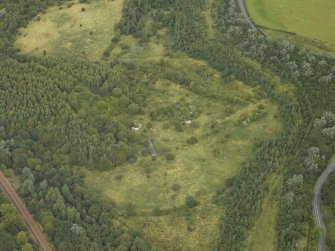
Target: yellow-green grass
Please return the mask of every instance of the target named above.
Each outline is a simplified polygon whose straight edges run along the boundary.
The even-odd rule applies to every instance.
[[[97,190],[103,195],[115,202],[124,216],[124,220],[129,226],[140,229],[144,232],[145,237],[155,245],[165,250],[210,250],[214,249],[219,233],[219,221],[222,214],[223,208],[213,204],[212,200],[216,193],[223,185],[226,179],[234,176],[239,170],[242,162],[251,157],[255,148],[255,143],[260,140],[274,136],[280,129],[280,124],[275,117],[277,113],[276,107],[267,100],[255,100],[244,106],[238,106],[238,111],[231,115],[224,113],[227,105],[204,98],[181,86],[166,80],[158,80],[149,107],[160,106],[182,101],[195,106],[203,112],[197,120],[200,128],[186,127],[184,132],[177,132],[167,121],[153,122],[153,128],[149,130],[149,135],[154,141],[159,155],[157,161],[152,161],[149,156],[139,158],[136,163],[126,165],[111,171],[102,172],[90,170],[85,171],[87,185]],[[235,82],[224,85],[221,79],[221,85],[216,86],[217,90],[234,96],[238,95],[245,96],[253,95],[253,89],[240,82]],[[265,104],[267,115],[245,127],[236,124],[241,114],[248,114],[258,108],[259,103]],[[199,202],[199,206],[186,217],[184,203],[186,195],[194,195]],[[132,118],[145,124],[150,120],[146,114]],[[192,136],[197,136],[199,144],[191,145],[186,143],[187,139]],[[170,162],[164,159],[167,152],[175,153],[176,159]],[[219,126],[219,131],[214,134],[210,127],[215,121]],[[135,209],[131,216],[126,215],[130,202]],[[152,213],[155,208],[160,208],[162,215],[157,217]],[[178,62],[175,58],[174,65],[185,63],[185,59]],[[214,156],[214,149],[219,149],[219,154]],[[213,75],[213,86],[216,83]],[[192,231],[187,230],[192,227]]]
[[[335,42],[335,17],[334,13],[335,7],[335,1],[331,0],[322,0],[318,1],[312,0],[297,0],[293,1],[287,0],[246,0],[247,9],[255,23],[261,26],[276,30],[281,30],[294,33],[302,37],[305,37],[312,40],[320,40],[334,46]]]
[[[190,105],[195,106],[197,111],[201,111],[200,116],[195,121],[199,127],[185,126],[184,132],[177,132],[168,117],[160,121],[154,121],[151,129],[144,133],[143,128],[138,132],[139,137],[152,138],[159,154],[157,161],[152,161],[150,156],[139,156],[135,164],[127,164],[113,170],[103,172],[85,169],[86,184],[116,204],[122,220],[133,228],[142,230],[146,239],[163,250],[214,250],[219,233],[219,223],[224,207],[213,204],[213,198],[218,190],[222,188],[225,180],[237,174],[243,161],[251,157],[256,143],[261,140],[275,136],[280,130],[280,122],[276,119],[277,107],[268,100],[257,96],[257,90],[237,81],[226,83],[222,80],[221,74],[209,67],[207,63],[190,58],[180,52],[173,52],[163,47],[162,42],[155,38],[146,44],[139,44],[132,36],[122,36],[119,43],[114,47],[108,60],[116,60],[134,63],[139,66],[164,62],[165,69],[177,72],[181,71],[189,77],[192,85],[198,82],[205,85],[205,96],[195,93],[179,84],[163,79],[159,72],[151,71],[148,77],[152,74],[159,76],[150,95],[147,106],[143,108],[146,114],[133,116],[123,115],[116,117],[113,113],[113,97],[97,97],[97,101],[89,107],[82,105],[78,112],[94,114],[101,110],[105,111],[105,115],[115,119],[138,122],[146,126],[151,120],[149,115],[151,111],[176,104],[186,107]],[[240,116],[257,110],[260,103],[265,105],[266,115],[244,128],[239,122]],[[184,204],[186,195],[193,195],[200,203],[196,209],[187,213]],[[206,97],[216,93],[245,102],[241,104]],[[199,140],[198,144],[189,145],[186,140],[195,135]],[[77,94],[82,98],[88,99],[89,92],[85,88]],[[164,158],[167,152],[173,153],[177,158],[170,162]],[[207,77],[201,76],[197,73],[199,69],[205,69]],[[153,213],[154,208],[161,210],[161,215],[156,217]],[[211,127],[215,123],[219,130],[214,133]],[[219,154],[214,154],[215,149],[219,150]],[[228,107],[233,113],[227,113]],[[129,206],[133,212],[129,215]],[[122,49],[126,44],[128,49]]]
[[[122,221],[132,227],[143,231],[145,238],[162,250],[214,250],[219,234],[219,223],[225,206],[215,205],[212,200],[218,190],[222,190],[225,180],[237,174],[242,163],[252,157],[256,142],[273,137],[280,131],[281,124],[276,118],[278,108],[268,100],[258,96],[256,88],[251,88],[238,81],[224,83],[220,73],[212,69],[204,62],[192,59],[182,53],[169,51],[162,43],[170,43],[166,30],[160,30],[157,37],[151,39],[149,43],[141,44],[131,36],[122,36],[119,42],[113,45],[110,57],[105,60],[135,63],[137,67],[165,62],[165,68],[175,72],[182,71],[191,79],[191,85],[201,83],[206,95],[196,94],[189,89],[165,79],[160,75],[148,99],[149,103],[144,109],[146,114],[134,116],[113,114],[116,100],[112,97],[102,97],[91,92],[84,85],[77,89],[77,97],[79,101],[78,115],[90,113],[94,119],[98,113],[113,120],[141,122],[145,126],[150,120],[150,111],[174,104],[193,105],[201,112],[196,121],[200,127],[186,126],[184,132],[177,132],[169,119],[153,122],[153,127],[144,134],[143,127],[137,136],[153,139],[158,151],[159,157],[155,162],[148,156],[139,156],[135,164],[126,164],[113,170],[103,172],[86,169],[79,171],[85,174],[87,184],[92,190],[116,203]],[[46,14],[40,14],[41,21],[32,21],[26,29],[22,29],[16,43],[23,53],[41,55],[45,49],[48,55],[82,55],[83,49],[87,58],[96,60],[101,59],[103,51],[111,45],[110,41],[113,36],[113,22],[105,12],[110,4],[117,4],[120,8],[111,8],[108,13],[121,13],[122,0],[113,2],[94,0],[88,5],[76,4],[69,8],[64,5],[61,11],[57,6],[47,10]],[[265,105],[266,115],[244,127],[239,123],[240,115],[246,115],[258,110],[259,103]],[[185,210],[184,202],[187,195],[193,195],[200,203],[194,210]],[[199,143],[191,146],[185,142],[192,136],[197,136]],[[206,69],[208,77],[199,76],[196,70],[202,67]],[[170,162],[165,159],[166,152],[173,153],[177,158]],[[223,94],[223,99],[213,99],[209,97],[215,93]],[[225,101],[229,96],[242,103],[230,103]],[[153,212],[154,208],[162,210],[160,216],[156,216]],[[96,100],[92,105],[81,101],[90,99]],[[215,131],[211,128],[214,123],[219,128]],[[100,34],[96,31],[111,28]],[[66,18],[76,25],[71,27]],[[147,77],[157,74],[153,70]],[[84,5],[86,12],[80,12]],[[92,28],[97,29],[90,35]],[[93,38],[97,41],[86,41]],[[151,21],[147,20],[148,27]]]
[[[82,56],[96,60],[101,58],[105,49],[107,48],[114,34],[114,25],[119,22],[122,15],[123,4],[124,0],[116,0],[112,1],[106,0],[91,0],[89,4],[74,3],[70,8],[65,5],[52,7],[46,10],[46,13],[39,13],[40,21],[36,18],[28,24],[27,28],[22,28],[15,44],[25,54],[29,54],[41,56],[45,50],[50,55],[67,55]],[[85,11],[81,10],[85,7]]]
[[[282,182],[282,178],[280,175],[274,174],[268,181],[267,185],[268,189],[263,202],[262,207],[262,211],[255,225],[251,230],[248,238],[245,245],[246,245],[245,249],[249,251],[273,251],[277,250],[277,239],[276,224],[278,208],[278,196],[280,193]]]

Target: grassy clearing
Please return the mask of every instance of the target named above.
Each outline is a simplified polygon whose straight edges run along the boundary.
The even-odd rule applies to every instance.
[[[277,250],[276,244],[277,238],[277,234],[275,228],[278,209],[278,197],[280,189],[282,182],[282,177],[276,174],[274,174],[268,181],[268,190],[262,205],[262,212],[258,219],[256,224],[250,232],[249,238],[245,242],[246,250],[251,251],[262,251],[260,250],[269,251],[273,251]]]
[[[123,0],[116,0],[112,1],[104,0],[93,0],[88,4],[74,3],[70,8],[66,5],[52,7],[46,10],[46,13],[40,13],[37,18],[29,23],[27,27],[20,30],[20,34],[16,42],[16,46],[21,49],[22,53],[41,56],[45,50],[47,54],[58,55],[65,55],[84,56],[90,59],[98,60],[102,57],[103,52],[110,42],[114,34],[114,25],[119,22],[122,14]],[[85,11],[81,10],[85,7]]]
[[[335,15],[333,14],[335,7],[335,2],[331,0],[322,0],[318,1],[310,0],[298,0],[294,1],[284,0],[246,0],[248,10],[253,20],[259,25],[275,30],[281,30],[296,33],[300,41],[305,43],[312,44],[325,47],[325,48],[330,47],[335,48],[335,33],[331,31],[335,31]],[[277,35],[284,35],[282,34],[274,34]]]
[[[93,170],[84,170],[87,185],[112,201],[118,206],[121,219],[128,225],[142,232],[147,239],[162,250],[213,250],[216,244],[219,228],[219,221],[225,206],[213,203],[218,191],[224,190],[224,181],[237,173],[243,161],[251,157],[256,144],[261,140],[272,137],[281,130],[281,126],[276,117],[278,108],[265,98],[260,88],[252,88],[238,81],[225,82],[220,73],[209,67],[207,63],[187,57],[184,53],[168,50],[164,45],[170,42],[165,30],[161,30],[147,43],[142,43],[130,36],[121,36],[117,43],[112,44],[109,57],[104,58],[106,62],[132,63],[138,68],[147,67],[151,69],[142,78],[156,80],[147,103],[143,108],[145,114],[133,116],[122,115],[119,119],[143,124],[143,128],[137,133],[142,140],[153,139],[158,152],[158,159],[154,162],[147,154],[146,146],[139,150],[144,155],[139,155],[136,163],[128,164],[111,171],[102,172]],[[189,195],[193,195],[200,204],[194,209],[188,209],[185,205],[185,198]],[[99,109],[99,102],[95,102],[91,107],[84,107],[78,111],[96,113]],[[193,117],[193,125],[184,125],[179,132],[175,127],[176,119],[179,123]],[[190,85],[185,86],[172,79],[177,75],[187,76]],[[113,98],[105,97],[106,107],[113,107]],[[195,145],[186,142],[193,136],[199,141]],[[168,153],[176,157],[170,162],[165,158]],[[256,114],[261,110],[261,116],[253,119],[248,116]],[[156,120],[151,118],[151,113],[158,113]],[[161,73],[161,69],[157,65],[163,66],[165,73]],[[87,95],[84,91],[77,95]],[[243,120],[249,121],[243,126]]]
[[[70,8],[63,6],[62,11],[57,7],[50,8],[45,14],[41,15],[41,21],[34,21],[21,31],[17,44],[25,54],[42,55],[45,49],[48,55],[82,55],[83,47],[88,59],[99,60],[107,47],[110,55],[103,57],[104,61],[116,65],[121,64],[134,69],[132,76],[142,85],[141,78],[155,83],[147,89],[149,96],[142,108],[144,114],[136,115],[120,114],[114,111],[115,98],[111,96],[100,96],[91,92],[84,85],[77,89],[78,100],[85,100],[79,104],[78,113],[92,114],[93,121],[97,114],[127,123],[134,122],[144,124],[137,136],[139,141],[153,140],[159,154],[157,161],[152,161],[144,144],[136,149],[139,154],[136,162],[127,164],[113,170],[104,172],[86,169],[77,170],[84,174],[88,186],[116,204],[121,220],[129,226],[142,232],[145,238],[162,250],[214,250],[218,236],[219,221],[225,206],[214,202],[218,191],[224,191],[224,181],[237,174],[243,161],[251,158],[257,142],[275,136],[281,129],[281,125],[277,118],[277,107],[269,101],[259,87],[252,88],[238,81],[225,81],[219,72],[212,69],[205,62],[189,58],[185,54],[167,49],[170,42],[166,30],[161,30],[147,43],[141,43],[131,36],[121,36],[117,42],[111,43],[114,22],[104,11],[121,14],[122,0],[110,2],[96,0],[87,5],[75,4]],[[192,195],[200,203],[194,208],[186,208],[185,197]],[[192,125],[181,125],[183,120],[193,119]],[[211,22],[210,13],[206,11],[209,27]],[[147,68],[146,74],[140,73],[140,68]],[[167,155],[174,156],[173,160],[166,160]],[[283,85],[278,91],[287,91]],[[198,142],[189,143],[192,137]],[[147,23],[149,28],[151,21],[148,17]],[[80,12],[84,5],[86,12]],[[87,100],[95,100],[88,104]],[[187,84],[181,84],[186,79]],[[89,35],[94,27],[93,34]]]
[[[124,222],[135,229],[140,229],[148,240],[163,250],[214,250],[219,228],[219,220],[225,205],[215,205],[214,200],[216,192],[223,189],[224,181],[237,173],[243,161],[251,157],[256,144],[261,140],[274,136],[280,129],[280,124],[276,118],[277,108],[263,96],[259,88],[252,88],[238,81],[225,82],[219,73],[212,69],[204,62],[192,59],[182,53],[169,51],[154,39],[147,44],[140,45],[131,37],[122,37],[111,53],[109,61],[133,62],[139,66],[150,63],[163,64],[165,69],[176,74],[186,74],[191,84],[187,87],[168,79],[158,72],[151,72],[156,81],[143,115],[132,116],[126,119],[143,124],[144,128],[137,133],[146,139],[153,139],[159,155],[157,161],[152,161],[150,156],[139,156],[136,163],[128,164],[114,170],[103,172],[88,170],[84,172],[87,184],[114,202],[118,207]],[[175,117],[187,119],[196,114],[192,125],[183,125],[181,132],[175,129]],[[200,204],[194,209],[186,209],[185,198],[189,195],[193,195]],[[164,113],[154,120],[149,116],[153,112],[158,112],[169,109],[176,110],[184,115],[175,115]],[[264,113],[259,118],[250,119],[248,115],[257,113],[261,109]],[[198,141],[195,145],[186,142],[192,137],[196,137]],[[169,153],[175,156],[175,160],[167,161],[165,157]],[[243,125],[243,121],[249,119],[248,123]],[[148,152],[144,146],[143,151]]]

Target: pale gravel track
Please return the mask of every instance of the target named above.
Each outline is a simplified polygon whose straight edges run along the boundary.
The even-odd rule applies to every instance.
[[[316,226],[321,229],[321,235],[319,240],[318,243],[317,251],[324,251],[325,246],[326,234],[326,228],[324,223],[322,214],[321,209],[321,200],[320,196],[322,188],[328,177],[330,173],[334,171],[335,169],[335,158],[332,158],[327,167],[324,171],[319,177],[315,185],[314,189],[313,210],[313,215]]]
[[[329,163],[327,167],[318,179],[315,185],[314,189],[313,212],[314,220],[317,227],[321,229],[321,234],[318,243],[317,251],[324,251],[326,235],[326,230],[322,215],[320,203],[321,203],[320,194],[321,194],[321,190],[330,173],[334,171],[335,169],[335,158],[333,158]],[[238,4],[243,16],[248,23],[251,27],[253,29],[258,30],[258,29],[253,22],[249,16],[249,15],[244,3],[244,0],[237,0]]]
[[[258,29],[253,22],[249,16],[249,15],[244,3],[244,0],[237,0],[238,2],[239,7],[243,15],[244,19],[248,22],[252,29],[258,30]]]

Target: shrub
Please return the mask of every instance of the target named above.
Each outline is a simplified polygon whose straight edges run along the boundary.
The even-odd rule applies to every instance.
[[[87,10],[83,7],[82,9],[81,7],[81,11],[84,12]]]
[[[153,215],[158,216],[161,214],[161,211],[159,206],[156,206],[153,210],[153,212],[152,210]]]
[[[175,123],[175,130],[179,132],[183,132],[184,130],[184,128],[181,123]]]
[[[194,197],[195,196],[190,196],[190,195],[186,197],[185,200],[185,204],[188,208],[192,208],[196,207],[199,203],[198,202]]]
[[[176,183],[172,185],[172,190],[176,192],[177,191],[179,191],[181,187],[180,184]]]
[[[197,144],[198,143],[198,139],[194,136],[190,137],[188,140],[187,138],[187,143],[193,145],[193,144]]]
[[[124,44],[121,46],[122,50],[128,50],[130,48],[129,45]]]
[[[137,104],[133,103],[131,103],[127,108],[127,110],[129,114],[133,114],[133,115],[138,113],[139,111],[139,106]]]
[[[109,57],[110,55],[110,51],[111,50],[107,49],[103,52],[103,56],[105,57]]]
[[[168,153],[168,155],[167,153],[165,157],[167,161],[171,161],[175,159],[175,155],[172,153]]]
[[[147,129],[151,129],[153,127],[153,123],[152,122],[148,122],[146,126]]]
[[[265,109],[265,105],[263,104],[259,104],[258,107],[259,110],[261,110]]]
[[[200,128],[200,123],[197,121],[193,121],[192,126],[194,128]]]
[[[111,41],[113,42],[111,43],[115,43],[115,44],[119,42],[120,40],[120,38],[118,37],[113,37]]]

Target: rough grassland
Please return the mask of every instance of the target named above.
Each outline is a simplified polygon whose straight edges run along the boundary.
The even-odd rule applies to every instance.
[[[76,56],[81,55],[95,60],[101,58],[104,50],[109,45],[114,33],[114,25],[119,22],[122,14],[123,0],[116,0],[112,1],[104,0],[93,0],[88,4],[75,3],[70,8],[65,5],[52,7],[46,10],[45,14],[39,13],[40,21],[36,19],[31,21],[27,27],[20,30],[20,34],[16,42],[16,46],[21,49],[22,53],[37,55],[43,55],[44,49],[48,54],[57,55],[72,55]],[[85,7],[85,11],[81,10]]]
[[[293,1],[289,0],[246,0],[247,7],[250,14],[255,23],[268,28],[282,30],[295,33],[298,35],[314,40],[320,40],[335,45],[335,17],[334,13],[335,7],[335,1],[331,0],[321,0],[317,1],[313,0],[297,0]]]
[[[93,0],[89,5],[75,4],[70,8],[51,7],[46,13],[40,15],[41,21],[33,20],[26,29],[22,29],[17,44],[24,53],[42,56],[45,49],[48,55],[86,55],[89,59],[100,60],[105,48],[110,48],[110,55],[103,58],[106,63],[120,62],[125,65],[132,64],[134,69],[148,66],[147,75],[140,76],[156,83],[148,89],[148,104],[141,108],[145,111],[142,115],[115,114],[113,109],[115,101],[112,96],[101,97],[88,91],[83,85],[76,94],[83,100],[97,100],[89,106],[87,102],[82,102],[78,108],[78,113],[101,114],[120,121],[137,122],[143,125],[137,136],[139,140],[153,139],[159,155],[156,161],[140,152],[147,152],[146,146],[136,150],[139,154],[136,163],[129,163],[115,169],[104,172],[82,168],[77,171],[85,175],[87,185],[97,192],[97,196],[102,196],[116,204],[118,212],[123,223],[143,233],[144,237],[161,250],[214,250],[219,234],[219,222],[225,208],[222,198],[226,193],[225,181],[238,173],[243,162],[252,157],[257,144],[262,140],[274,137],[281,129],[281,125],[277,118],[277,107],[266,98],[260,87],[252,88],[236,80],[224,80],[220,73],[212,69],[203,61],[192,59],[180,52],[169,50],[169,38],[165,29],[159,31],[157,35],[147,43],[141,43],[132,36],[121,36],[118,43],[110,43],[114,33],[113,26],[121,16],[122,0],[109,1]],[[180,132],[175,129],[176,116],[168,112],[171,108],[178,113],[197,114],[192,125],[184,125]],[[200,203],[191,210],[185,206],[185,198],[190,194]],[[189,86],[183,85],[172,79],[174,75],[185,75],[189,80]],[[154,112],[165,111],[160,118],[154,120],[149,116]],[[198,141],[195,145],[187,142],[193,135]],[[165,158],[168,153],[173,154],[176,159],[169,161]],[[262,113],[255,120],[247,117],[256,113]],[[205,12],[209,26],[211,26],[210,12]],[[162,74],[158,65],[164,65]],[[148,28],[153,20],[147,20]],[[280,85],[279,92],[286,86]],[[260,223],[265,222],[261,216]],[[134,75],[140,74],[134,70]],[[261,232],[258,227],[255,232]],[[84,7],[86,12],[80,11]],[[148,122],[152,124],[149,129]],[[270,203],[266,202],[265,207]]]
[[[249,237],[246,241],[246,250],[251,251],[261,251],[259,250],[273,251],[277,250],[276,241],[277,243],[277,234],[275,230],[278,208],[278,201],[279,193],[282,181],[282,177],[275,174],[268,181],[268,189],[264,199],[262,207],[262,211],[255,225],[251,231]]]
[[[130,37],[122,37],[119,44],[113,51],[111,55],[111,61],[116,57],[121,61],[130,61],[140,65],[149,61],[156,62],[163,59],[167,67],[176,72],[181,71],[185,72],[193,83],[204,81],[197,71],[200,67],[205,68],[209,76],[206,82],[206,95],[216,94],[223,96],[219,100],[198,94],[179,84],[160,78],[156,81],[145,115],[133,116],[132,120],[141,123],[145,126],[151,120],[149,115],[154,108],[159,110],[167,106],[178,104],[186,109],[191,105],[201,114],[194,122],[197,126],[184,126],[184,131],[178,132],[171,123],[171,119],[167,116],[158,121],[154,121],[151,129],[147,131],[147,136],[154,140],[159,156],[155,162],[148,156],[140,156],[135,164],[128,164],[114,170],[104,172],[89,170],[84,171],[87,184],[111,200],[117,205],[125,223],[130,226],[141,231],[148,240],[162,250],[213,250],[217,242],[220,218],[225,205],[218,205],[214,203],[218,191],[224,191],[224,181],[236,175],[243,161],[251,157],[256,144],[261,140],[272,137],[280,130],[280,124],[276,118],[277,108],[268,100],[263,97],[259,97],[257,88],[252,88],[238,81],[224,82],[219,73],[210,68],[207,64],[201,61],[192,59],[179,52],[168,53],[161,44],[151,42],[141,47]],[[259,109],[260,104],[264,105],[265,115],[247,126],[242,126],[240,120],[241,116],[251,114]],[[186,209],[185,204],[186,195],[193,195],[200,204],[194,209]],[[188,144],[186,140],[194,136],[200,141],[193,145]],[[172,161],[166,161],[165,156],[168,152],[172,153],[177,157]],[[129,45],[129,49],[123,51],[120,47],[125,44]],[[226,97],[236,101],[224,101]],[[215,149],[220,150],[215,155]]]

